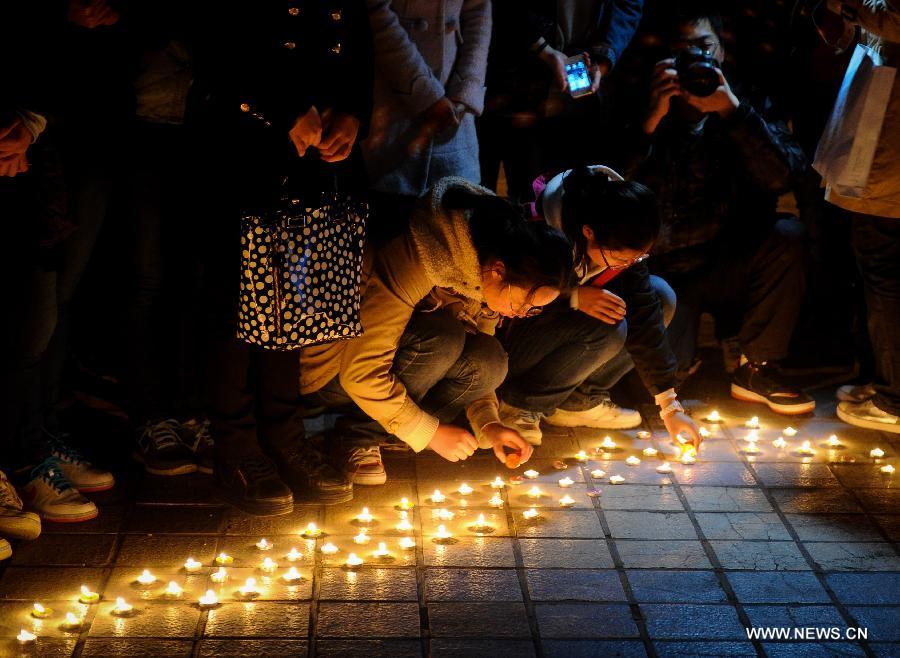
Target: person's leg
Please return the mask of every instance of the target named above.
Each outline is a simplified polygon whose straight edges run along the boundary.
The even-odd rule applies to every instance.
[[[675,355],[677,364],[678,381],[682,382],[689,377],[695,360],[700,317],[704,309],[705,282],[710,278],[704,275],[659,273],[658,277],[666,282],[673,291],[678,301],[671,316],[667,323],[667,336],[670,347]]]

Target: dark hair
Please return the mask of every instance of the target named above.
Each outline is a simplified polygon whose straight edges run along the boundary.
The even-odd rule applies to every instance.
[[[575,263],[583,263],[587,257],[587,240],[583,234],[583,226],[588,225],[594,233],[595,241],[601,246],[610,250],[628,249],[637,251],[648,249],[656,240],[660,232],[661,222],[654,193],[643,184],[633,181],[611,181],[603,171],[594,173],[587,167],[578,167],[565,176],[563,183],[562,214],[562,228],[575,246]]]
[[[717,38],[721,41],[724,29],[723,18],[715,4],[709,0],[682,0],[676,4],[672,26],[674,32],[685,23],[695,25],[704,20],[708,21]]]
[[[472,241],[482,265],[492,259],[500,260],[505,266],[505,278],[508,283],[527,289],[533,292],[542,287],[548,287],[566,293],[574,283],[574,270],[571,244],[564,234],[544,223],[527,218],[522,208],[506,198],[493,195],[482,194],[460,187],[448,189],[441,200],[445,208],[470,211],[469,222]]]

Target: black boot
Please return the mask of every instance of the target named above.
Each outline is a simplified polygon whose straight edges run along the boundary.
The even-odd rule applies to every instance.
[[[308,441],[289,448],[269,451],[281,477],[293,492],[296,501],[315,502],[327,505],[347,502],[353,499],[353,484],[343,472],[329,463],[325,455],[313,445],[313,442]]]
[[[765,363],[757,364],[747,361],[739,366],[734,372],[731,387],[731,396],[739,400],[766,404],[773,412],[790,415],[810,413],[815,409],[815,401],[809,396],[800,390],[778,381],[780,377],[776,367]]]
[[[217,461],[214,468],[214,477],[213,490],[217,497],[245,512],[259,516],[272,516],[290,513],[293,509],[293,496],[291,490],[281,479],[272,463],[266,456],[260,454],[251,456],[235,461]]]

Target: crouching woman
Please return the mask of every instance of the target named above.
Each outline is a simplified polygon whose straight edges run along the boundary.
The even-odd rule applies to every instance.
[[[355,485],[382,484],[387,480],[378,445],[388,435],[395,435],[418,452],[428,447],[451,462],[468,458],[479,445],[492,448],[499,459],[504,460],[504,446],[520,454],[525,461],[532,450],[517,432],[500,424],[495,391],[507,374],[507,355],[493,333],[501,317],[532,317],[566,290],[573,273],[572,245],[560,230],[529,219],[511,202],[460,178],[443,178],[416,203],[408,230],[377,251],[367,269],[361,305],[362,337],[303,351],[300,386],[308,403],[329,408],[343,408],[344,416],[336,423],[347,471]],[[466,429],[452,423],[465,411],[477,439]]]

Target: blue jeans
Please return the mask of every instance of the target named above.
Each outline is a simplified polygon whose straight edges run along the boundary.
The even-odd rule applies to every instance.
[[[560,302],[535,318],[513,323],[506,335],[510,375],[499,391],[501,398],[512,406],[549,415],[558,408],[573,411],[581,411],[595,407],[605,399],[607,391],[633,368],[634,364],[625,347],[627,335],[627,319],[611,326],[580,311],[570,309]],[[660,298],[666,325],[675,313],[675,294],[665,281],[651,275],[651,285]]]
[[[470,334],[450,310],[443,309],[432,312],[416,312],[406,327],[394,359],[393,372],[403,383],[412,399],[424,410],[444,423],[452,423],[474,401],[496,390],[507,374],[507,356],[497,338],[482,333]],[[380,425],[362,412],[352,401],[336,378],[321,390],[308,396],[307,401],[310,405],[338,409],[343,413],[335,425],[344,447],[369,447],[377,445],[389,435]]]

